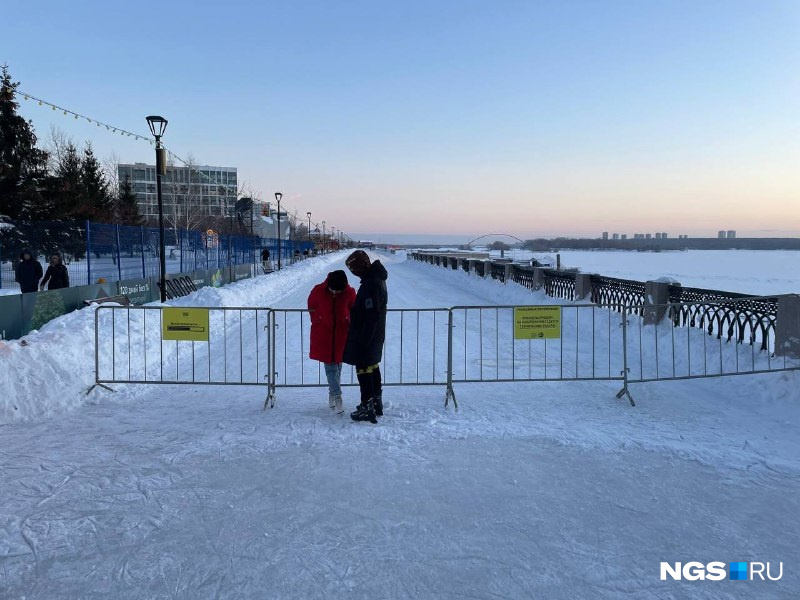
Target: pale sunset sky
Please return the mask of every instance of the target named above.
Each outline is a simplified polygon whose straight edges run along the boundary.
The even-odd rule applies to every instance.
[[[602,231],[687,233],[693,236],[715,236],[718,229],[737,229],[739,236],[800,236],[800,1],[536,1],[150,2],[1,2],[4,26],[0,55],[23,90],[70,109],[135,132],[147,133],[145,115],[161,114],[170,122],[163,142],[181,157],[191,153],[200,164],[238,167],[240,176],[266,199],[279,190],[290,210],[308,212],[343,231],[364,234],[446,234],[468,238],[495,231],[522,237],[568,235],[598,237]],[[80,143],[90,140],[101,158],[114,153],[124,162],[153,161],[153,148],[21,100],[21,114],[31,119],[44,146],[53,125]]]

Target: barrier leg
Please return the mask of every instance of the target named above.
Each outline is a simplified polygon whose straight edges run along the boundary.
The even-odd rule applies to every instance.
[[[111,392],[115,392],[115,390],[104,384],[100,383],[96,383],[91,386],[90,386],[86,392],[86,396],[87,395],[93,391],[96,387],[100,387],[106,390]]]
[[[265,399],[263,410],[267,410],[267,407],[274,408],[275,401],[276,397],[275,391],[275,387],[272,383],[268,387],[267,395]]]
[[[445,403],[445,407],[446,409],[451,399],[455,410],[458,411],[458,406],[455,394],[451,383],[448,383],[446,392]]]
[[[628,359],[627,328],[628,322],[627,318],[629,313],[625,307],[621,324],[622,328],[623,360],[623,369],[621,374],[623,377],[623,387],[616,395],[617,399],[622,399],[623,397],[627,397],[632,407],[636,405],[630,393],[628,385],[628,373],[629,375]]]
[[[616,398],[621,399],[624,397],[627,397],[631,405],[631,406],[635,406],[635,403],[630,392],[626,381],[622,389],[616,394]]]

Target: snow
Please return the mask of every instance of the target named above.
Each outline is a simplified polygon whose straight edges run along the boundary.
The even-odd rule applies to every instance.
[[[685,287],[695,287],[757,295],[770,295],[796,293],[800,292],[800,251],[701,250],[650,252],[614,251],[581,251],[565,250],[560,252],[562,267],[577,267],[582,272],[638,281],[657,280],[678,281]],[[541,260],[543,255],[520,250],[506,251],[506,257],[512,257],[516,260],[525,260],[534,257]],[[493,257],[499,257],[499,252],[492,252]]]
[[[330,598],[445,598],[792,597],[798,586],[800,483],[800,371],[631,385],[637,408],[614,398],[620,382],[568,381],[455,384],[460,411],[443,410],[444,385],[385,388],[386,415],[377,426],[355,423],[328,411],[325,389],[278,388],[276,408],[262,412],[265,387],[113,385],[116,392],[83,393],[94,378],[94,308],[62,316],[20,341],[0,342],[1,427],[0,514],[0,588],[3,598],[99,597],[130,598]],[[391,308],[408,308],[556,303],[542,294],[391,255],[373,253],[387,265]],[[344,262],[344,253],[303,261],[278,273],[219,288],[204,288],[172,305],[302,308],[311,287]],[[759,560],[785,563],[783,579],[777,582],[660,582],[661,561]],[[498,369],[501,338],[484,362],[489,377]],[[346,407],[356,404],[356,389],[345,388]],[[484,336],[498,335],[489,318]],[[400,343],[392,333],[386,346]]]

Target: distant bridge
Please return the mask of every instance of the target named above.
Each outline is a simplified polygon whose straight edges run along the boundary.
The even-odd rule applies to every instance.
[[[486,234],[478,237],[472,240],[465,245],[470,246],[475,242],[482,239],[489,237],[505,237],[514,239],[523,244],[525,243],[525,241],[515,236],[509,234],[501,233],[489,233],[491,234]]]

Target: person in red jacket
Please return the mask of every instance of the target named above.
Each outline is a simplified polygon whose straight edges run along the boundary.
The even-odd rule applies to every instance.
[[[310,359],[323,362],[329,389],[329,406],[340,414],[344,411],[340,383],[342,360],[350,323],[350,311],[355,301],[356,295],[355,291],[348,283],[346,274],[342,269],[328,273],[326,281],[315,286],[308,297],[308,307],[311,319]]]

